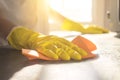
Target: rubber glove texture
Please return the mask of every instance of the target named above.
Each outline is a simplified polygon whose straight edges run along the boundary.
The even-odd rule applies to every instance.
[[[10,45],[16,49],[20,50],[24,48],[25,49],[31,49],[35,50],[40,53],[42,53],[42,54],[55,60],[60,60],[58,59],[65,60],[72,60],[70,59],[77,60],[81,60],[82,58],[82,56],[84,56],[88,55],[86,51],[81,48],[80,48],[74,44],[63,38],[51,35],[44,35],[37,32],[36,32],[24,27],[18,27],[14,29],[13,29],[10,34],[9,34],[7,38]]]

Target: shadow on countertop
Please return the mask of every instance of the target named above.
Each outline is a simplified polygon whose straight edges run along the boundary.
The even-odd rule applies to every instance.
[[[74,62],[78,63],[82,61],[51,61],[37,60],[31,60],[31,61],[26,58],[26,57],[22,55],[20,50],[17,50],[10,48],[5,47],[7,48],[1,48],[0,46],[0,79],[3,80],[9,80],[14,74],[15,73],[25,67],[28,66],[36,64],[45,65],[59,64],[76,63]]]
[[[0,79],[3,80],[9,80],[9,79],[14,73],[18,71],[25,66],[27,66],[25,62],[28,60],[23,56],[20,54],[20,51],[10,48],[0,48]]]

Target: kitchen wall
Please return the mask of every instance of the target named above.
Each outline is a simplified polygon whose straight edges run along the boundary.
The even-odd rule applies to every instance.
[[[103,27],[107,27],[105,28],[112,30],[110,31],[115,31],[119,32],[120,30],[120,25],[118,19],[119,15],[118,17],[118,7],[119,9],[118,4],[119,3],[118,0],[93,0],[93,4],[92,7],[93,5],[92,10],[92,18],[93,20],[88,24],[95,24]],[[61,26],[56,23],[53,24],[50,24],[50,31],[58,30],[62,29],[59,27]],[[83,23],[86,24],[88,23]],[[87,6],[86,4],[85,6]]]

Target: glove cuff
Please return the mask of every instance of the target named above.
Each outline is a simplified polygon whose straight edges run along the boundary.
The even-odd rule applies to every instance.
[[[33,39],[35,39],[35,36],[36,38],[39,34],[40,36],[40,34],[29,29],[22,26],[19,26],[12,29],[12,30],[7,37],[8,42],[12,47],[17,49],[20,50],[23,48],[29,49],[30,48],[30,44]]]

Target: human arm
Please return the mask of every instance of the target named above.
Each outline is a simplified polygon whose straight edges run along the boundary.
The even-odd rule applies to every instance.
[[[70,59],[77,60],[81,60],[82,58],[83,57],[89,54],[84,50],[85,49],[80,48],[72,43],[68,41],[63,38],[57,37],[58,36],[48,35],[44,35],[29,29],[24,27],[16,27],[18,28],[14,28],[8,36],[7,38],[9,43],[12,47],[17,49],[19,50],[23,49],[27,49],[36,50],[37,52],[46,56],[53,59],[54,60],[60,60],[58,59],[65,60],[72,60]]]
[[[50,18],[52,18],[56,24],[56,20],[58,24],[59,22],[59,25],[62,25],[60,26],[62,30],[76,31],[80,32],[84,34],[98,34],[107,33],[110,31],[104,27],[97,25],[93,24],[89,25],[89,23],[86,27],[86,25],[81,23],[82,22],[77,22],[73,20],[69,19],[70,18],[63,15],[55,10],[51,8],[49,8],[50,16]]]
[[[7,38],[8,41],[10,45],[14,48],[19,49],[17,50],[28,49],[32,49],[38,51],[38,53],[42,53],[44,55],[53,59],[54,60],[62,59],[63,60],[71,60],[69,59],[81,60],[82,56],[83,56],[87,55],[87,51],[86,53],[83,49],[79,48],[68,41],[62,38],[60,38],[56,36],[48,36],[41,34],[38,33],[24,27],[18,27],[14,28],[14,29],[12,28],[16,26],[15,25],[9,21],[3,18],[0,18],[1,22],[0,25],[1,27],[0,32],[1,36],[5,39]]]

